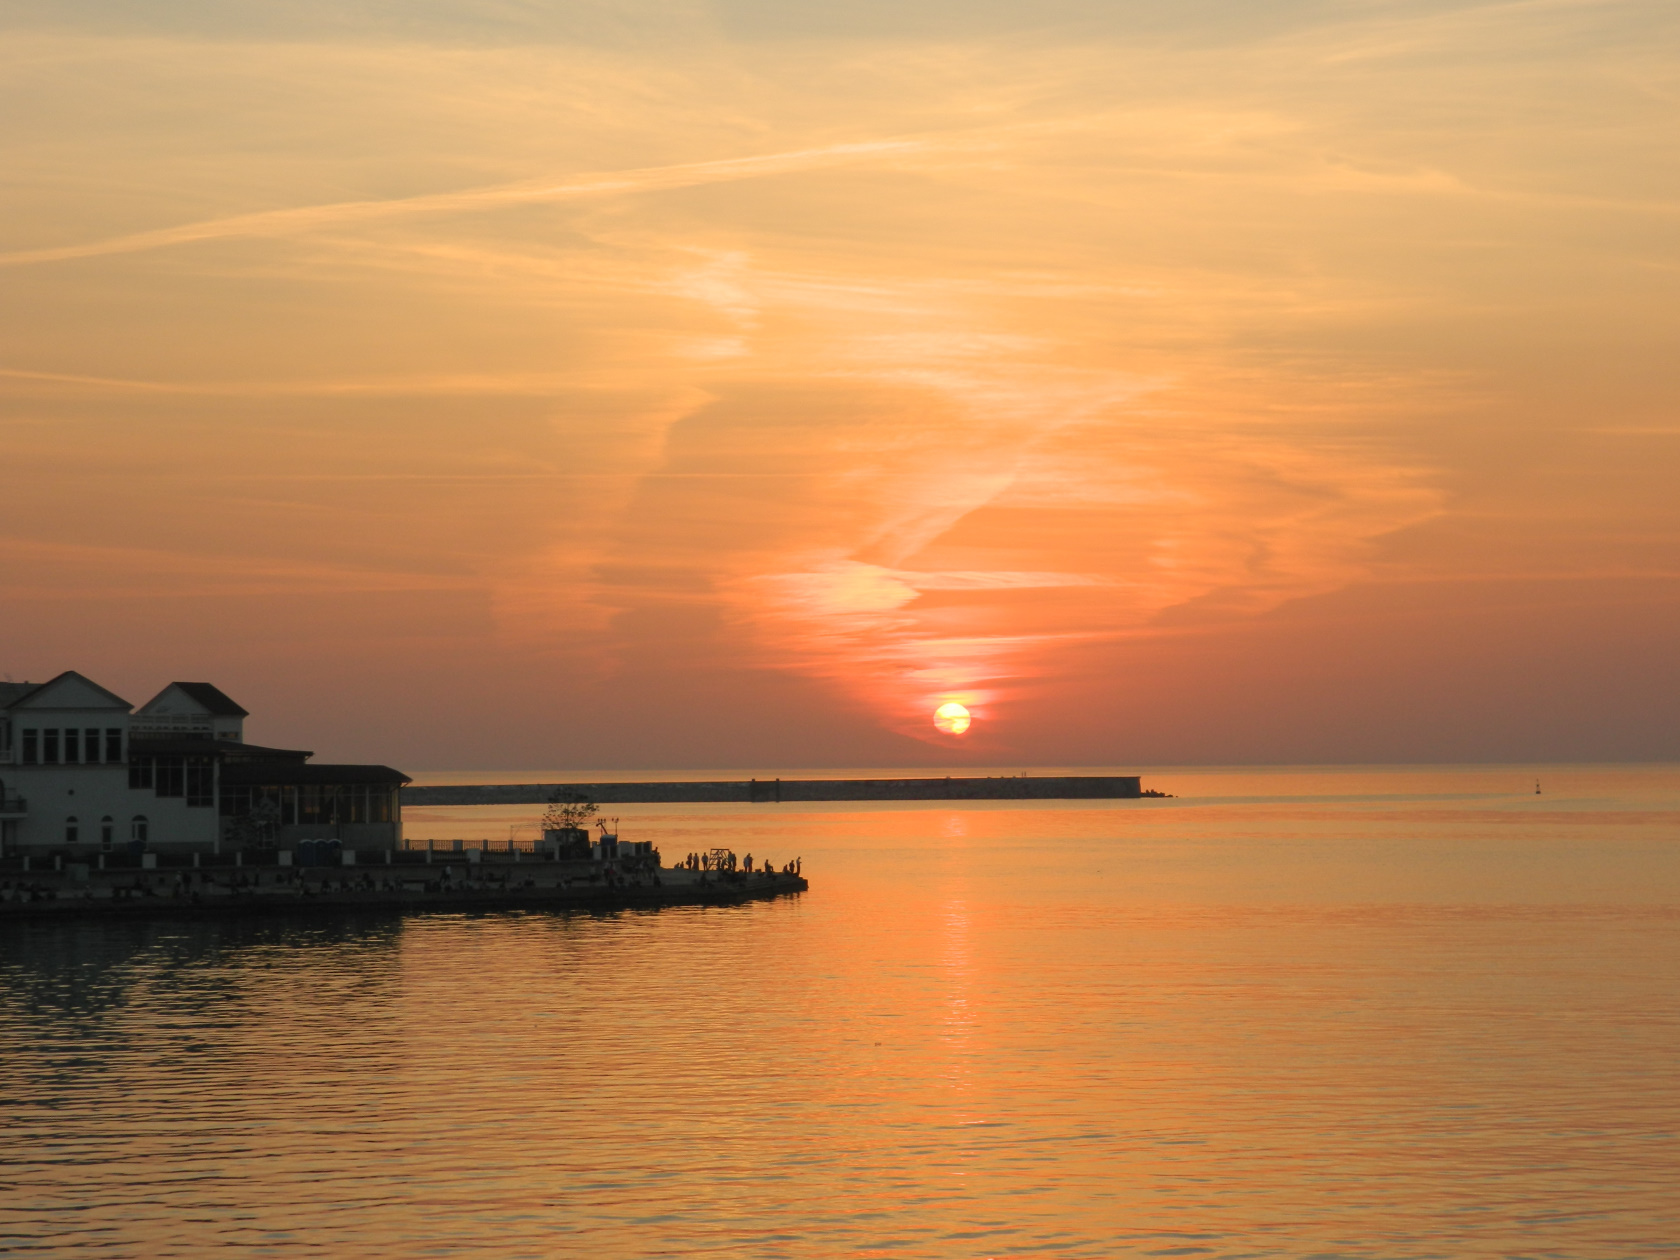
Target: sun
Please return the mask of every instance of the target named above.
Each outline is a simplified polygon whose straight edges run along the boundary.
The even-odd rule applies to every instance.
[[[969,729],[972,719],[970,712],[965,706],[954,702],[948,702],[938,707],[934,714],[934,724],[940,731],[960,736]]]

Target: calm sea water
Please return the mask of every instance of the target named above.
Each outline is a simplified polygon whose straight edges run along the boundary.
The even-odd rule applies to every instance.
[[[801,855],[812,891],[773,904],[590,917],[505,914],[4,927],[0,936],[0,1250],[68,1256],[778,1256],[1647,1257],[1680,1250],[1680,769],[1550,767],[1526,770],[1156,771],[1146,777],[1176,800],[1114,803],[616,808],[626,837],[658,839],[667,857],[719,843],[779,861]],[[502,835],[529,811],[413,813],[411,835]]]

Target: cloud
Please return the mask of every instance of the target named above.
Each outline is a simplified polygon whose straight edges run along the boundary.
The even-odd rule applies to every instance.
[[[1674,253],[1657,213],[1666,208],[1672,38],[1648,5],[1436,5],[1215,4],[1058,12],[1093,37],[992,38],[1042,15],[988,10],[978,37],[960,5],[818,14],[734,6],[744,37],[600,47],[97,39],[8,54],[11,127],[0,144],[16,200],[5,319],[12,589],[37,599],[54,565],[80,601],[178,589],[211,599],[297,601],[437,570],[441,591],[492,590],[496,620],[472,658],[514,700],[586,678],[702,732],[716,709],[662,705],[726,678],[745,710],[784,683],[919,737],[939,697],[973,699],[979,740],[1031,708],[1042,731],[1114,679],[1077,674],[1104,646],[1210,635],[1360,583],[1492,573],[1670,572],[1675,523],[1663,457],[1592,433],[1671,431]],[[219,241],[240,246],[132,266],[129,255]],[[28,553],[56,539],[113,551]],[[346,631],[342,652],[378,651]]]
[[[399,217],[477,212],[503,206],[561,202],[648,192],[791,173],[892,156],[903,156],[927,149],[925,140],[886,139],[830,145],[818,148],[608,173],[561,181],[527,182],[399,198],[331,203],[235,215],[83,243],[0,253],[0,266],[20,266],[134,253],[230,238],[272,238]]]

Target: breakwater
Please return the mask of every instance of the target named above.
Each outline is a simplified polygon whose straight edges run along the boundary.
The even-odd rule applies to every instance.
[[[1143,795],[1139,776],[1050,776],[1042,777],[954,777],[893,779],[811,780],[783,779],[724,781],[411,786],[401,790],[403,806],[529,805],[545,803],[562,791],[579,795],[600,804],[746,803],[880,801],[1135,799]]]

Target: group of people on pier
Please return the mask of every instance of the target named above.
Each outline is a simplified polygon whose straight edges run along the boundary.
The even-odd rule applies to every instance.
[[[734,851],[720,848],[707,851],[691,852],[683,861],[682,868],[690,871],[731,873],[741,870],[750,875],[755,870],[753,854],[748,853],[739,863]],[[802,858],[796,858],[782,865],[781,873],[795,875],[800,873]],[[757,868],[761,874],[768,875],[776,873],[775,865],[768,859],[764,859]]]

